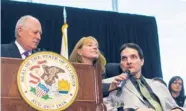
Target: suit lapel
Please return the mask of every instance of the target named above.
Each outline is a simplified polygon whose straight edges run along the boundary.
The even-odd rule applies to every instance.
[[[159,100],[161,105],[163,109],[164,110],[165,110],[165,106],[166,107],[164,103],[163,104],[164,99],[163,99],[159,96],[160,94],[158,94],[160,91],[161,94],[162,95],[167,95],[165,92],[165,94],[162,92],[161,91],[161,87],[156,85],[157,84],[153,84],[153,81],[145,78],[146,81],[151,88],[153,92]]]
[[[162,91],[162,88],[159,84],[158,86],[156,82],[155,85],[152,80],[146,79],[145,79],[148,84],[151,88],[153,92],[157,97],[160,101],[160,103],[163,109],[165,108],[165,104],[161,103],[166,100],[162,99],[161,95],[165,95],[163,96],[166,97],[164,96],[169,94],[165,93],[165,90]]]
[[[150,80],[145,78],[145,80],[152,90],[152,91],[158,98],[157,92],[158,94],[159,89],[158,91],[158,87],[156,87],[156,84],[152,84],[154,83]]]
[[[129,79],[126,84],[126,88],[136,96],[144,103],[144,100],[143,99],[135,87]]]
[[[22,58],[20,53],[15,43],[16,42],[11,42],[13,43],[9,44],[8,50],[10,54],[10,57],[21,58]]]

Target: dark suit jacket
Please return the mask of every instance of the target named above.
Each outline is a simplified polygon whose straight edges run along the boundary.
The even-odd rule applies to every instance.
[[[9,44],[2,44],[1,47],[1,57],[5,57],[16,58],[22,58],[18,48],[15,43],[16,42],[13,42]],[[34,53],[41,51],[45,51],[43,48],[42,50],[39,48],[36,49],[31,52]]]
[[[22,58],[17,46],[16,46],[15,42],[13,42],[9,44],[2,44],[1,47],[1,57],[5,57],[16,58]]]

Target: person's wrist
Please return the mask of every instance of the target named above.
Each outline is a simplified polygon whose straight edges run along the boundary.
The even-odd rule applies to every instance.
[[[111,83],[109,87],[109,90],[107,91],[112,91],[118,87],[114,84],[116,83]]]

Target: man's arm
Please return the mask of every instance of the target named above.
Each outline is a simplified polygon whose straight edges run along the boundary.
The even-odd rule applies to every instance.
[[[102,83],[110,83],[110,85],[108,91],[112,91],[116,89],[122,80],[126,80],[128,78],[126,74],[121,73],[120,75],[109,78],[105,79],[102,80]]]

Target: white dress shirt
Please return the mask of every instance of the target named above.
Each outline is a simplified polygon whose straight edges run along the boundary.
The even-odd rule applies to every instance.
[[[24,50],[22,46],[16,41],[15,42],[16,46],[17,46],[23,60],[24,59],[27,57],[22,53],[26,52],[26,50]],[[29,55],[33,54],[32,53],[32,51],[29,51]]]

